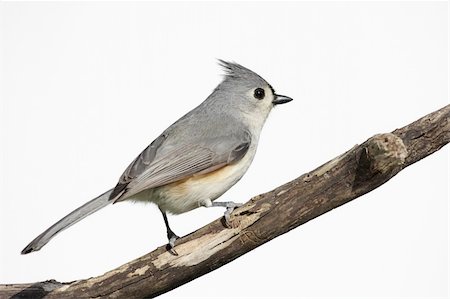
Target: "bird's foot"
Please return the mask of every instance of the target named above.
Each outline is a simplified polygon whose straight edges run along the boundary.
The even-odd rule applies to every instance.
[[[178,254],[175,249],[174,250],[176,240],[179,239],[179,236],[178,236],[174,233],[171,231],[167,233],[167,235],[169,242],[167,245],[167,250],[174,255],[178,255]]]
[[[226,227],[231,228],[231,214],[234,210],[234,209],[239,207],[243,205],[242,203],[228,202],[224,202],[226,209],[225,213],[224,211],[224,215],[225,223]]]

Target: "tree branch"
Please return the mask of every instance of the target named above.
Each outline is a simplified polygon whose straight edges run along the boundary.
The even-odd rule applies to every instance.
[[[162,294],[218,268],[272,239],[362,195],[380,186],[406,167],[437,151],[450,141],[450,104],[392,133],[379,134],[310,172],[267,193],[256,196],[240,208],[234,211],[231,220],[231,228],[225,228],[222,219],[214,221],[194,232],[178,240],[176,248],[178,255],[173,255],[163,246],[139,258],[100,276],[68,283],[60,283],[53,280],[32,284],[0,285],[0,298],[87,298],[107,296],[112,297],[134,298],[153,297]]]

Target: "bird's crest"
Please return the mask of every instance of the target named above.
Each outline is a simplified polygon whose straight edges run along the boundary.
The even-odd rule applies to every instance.
[[[224,69],[225,73],[225,81],[228,79],[232,80],[235,79],[254,84],[249,84],[252,86],[267,84],[267,82],[260,76],[254,72],[248,69],[241,65],[234,62],[229,62],[219,59],[218,60],[220,66]]]

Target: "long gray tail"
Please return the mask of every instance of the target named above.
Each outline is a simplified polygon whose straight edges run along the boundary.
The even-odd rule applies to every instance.
[[[109,200],[113,188],[94,199],[90,201],[73,211],[53,225],[37,237],[31,242],[22,250],[21,254],[27,254],[31,252],[40,250],[43,246],[49,242],[52,238],[60,232],[88,216],[99,210],[113,202]]]

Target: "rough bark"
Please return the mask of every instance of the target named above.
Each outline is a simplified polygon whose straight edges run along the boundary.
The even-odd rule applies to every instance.
[[[178,256],[168,252],[165,246],[160,247],[154,251],[100,276],[68,283],[60,283],[53,280],[31,284],[0,285],[0,298],[83,298],[106,297],[135,298],[152,297],[162,294],[218,268],[268,241],[297,227],[316,217],[348,202],[380,186],[406,167],[437,151],[450,141],[450,104],[404,127],[389,133],[375,135],[360,145],[356,145],[350,150],[310,172],[267,193],[256,196],[240,208],[234,211],[231,220],[231,228],[226,228],[221,218],[178,240],[176,248]]]

